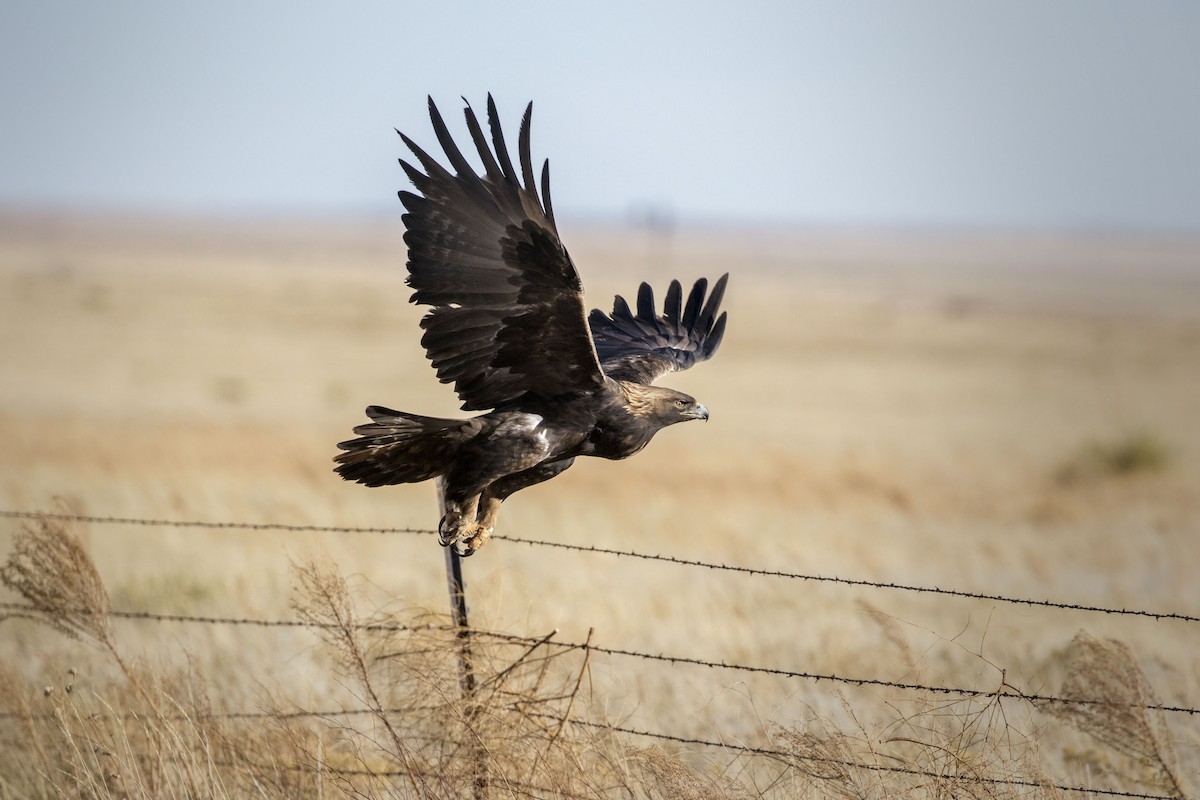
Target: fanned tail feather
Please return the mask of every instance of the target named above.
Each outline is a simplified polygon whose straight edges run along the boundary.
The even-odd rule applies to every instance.
[[[370,405],[365,411],[372,421],[353,428],[358,438],[340,442],[337,447],[343,451],[333,459],[339,465],[334,470],[344,479],[373,487],[423,481],[436,477],[452,463],[462,440],[461,431],[465,421],[421,416]]]

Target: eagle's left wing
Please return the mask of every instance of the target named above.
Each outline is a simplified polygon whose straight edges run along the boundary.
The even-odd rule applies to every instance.
[[[726,273],[718,279],[706,299],[708,283],[703,277],[696,281],[684,306],[681,284],[676,280],[669,285],[662,315],[658,314],[652,288],[646,282],[640,285],[637,300],[637,314],[633,313],[624,298],[616,296],[611,317],[598,309],[591,310],[588,320],[603,371],[612,378],[648,384],[666,372],[684,370],[712,356],[720,344],[726,326],[726,312],[717,316],[728,278]]]
[[[542,168],[540,198],[530,155],[530,104],[523,117],[518,142],[519,171],[510,158],[494,102],[489,94],[487,116],[493,140],[489,143],[471,106],[463,111],[484,172],[478,175],[453,140],[435,104],[429,99],[429,112],[438,139],[453,173],[401,133],[422,168],[400,161],[419,194],[399,192],[404,205],[411,301],[432,307],[422,321],[422,344],[441,382],[453,383],[465,410],[483,410],[514,402],[528,395],[551,397],[600,389],[605,383],[587,325],[580,278],[557,233],[549,193],[548,164]]]

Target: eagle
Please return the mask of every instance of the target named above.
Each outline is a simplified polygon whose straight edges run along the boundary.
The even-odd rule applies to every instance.
[[[690,395],[651,384],[660,375],[687,368],[714,355],[726,329],[726,312],[719,313],[728,273],[709,287],[706,278],[697,279],[686,296],[679,281],[670,282],[660,314],[651,286],[641,283],[633,311],[622,296],[615,297],[612,313],[585,310],[582,281],[558,234],[550,196],[548,160],[542,166],[539,191],[530,156],[531,102],[526,108],[518,135],[519,171],[512,161],[491,94],[486,101],[490,144],[471,105],[464,99],[466,124],[484,171],[478,175],[455,143],[431,96],[428,100],[429,116],[450,167],[445,167],[397,130],[421,167],[399,161],[418,193],[401,190],[411,302],[431,308],[421,321],[421,343],[441,383],[452,383],[463,410],[485,412],[466,419],[434,418],[372,405],[365,410],[370,421],[352,429],[358,437],[339,443],[335,471],[346,480],[374,487],[435,479],[444,510],[438,526],[439,542],[464,557],[475,553],[493,534],[501,503],[516,492],[559,475],[580,455],[622,460],[642,450],[660,429],[680,422],[709,419],[708,409]]]

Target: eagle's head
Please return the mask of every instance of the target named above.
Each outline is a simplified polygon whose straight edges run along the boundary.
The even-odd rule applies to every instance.
[[[629,413],[653,422],[660,427],[695,419],[708,420],[709,413],[706,407],[687,394],[667,388],[630,383],[625,383],[624,387]]]

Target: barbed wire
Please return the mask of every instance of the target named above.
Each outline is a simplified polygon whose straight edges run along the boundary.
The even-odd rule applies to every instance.
[[[948,774],[906,767],[864,763],[847,759],[808,755],[783,750],[682,736],[608,723],[603,723],[524,710],[529,716],[601,730],[681,744],[738,751],[751,756],[767,757],[789,762],[798,760],[873,771],[980,785],[1015,786],[1033,788],[1053,788],[1059,791],[1147,800],[1175,800],[1169,796],[1008,778],[990,778],[981,776]],[[203,715],[211,718],[240,720],[257,719],[288,719],[305,718],[322,719],[341,716],[397,715],[420,710],[436,710],[444,706],[377,709],[348,709],[211,713]],[[402,777],[411,774],[405,770],[376,770],[332,767],[322,764],[321,769],[339,774],[372,777]],[[22,717],[51,719],[54,715],[31,715],[5,711],[0,718]],[[289,769],[304,770],[304,765],[292,765]],[[121,718],[138,718],[135,713]]]
[[[966,784],[1034,788],[1053,788],[1057,791],[1143,800],[1175,800],[1172,796],[1028,780],[1017,778],[995,778],[973,775],[949,774],[907,767],[872,764],[846,759],[801,754],[785,750],[680,736],[619,725],[562,717],[552,714],[526,711],[529,716],[606,731],[680,744],[738,751],[751,756],[772,758],[787,762],[804,761],[870,771],[912,776]],[[338,769],[339,774],[349,774],[374,777],[406,777],[410,773],[403,770],[384,770]],[[381,712],[387,714],[399,713],[404,709],[388,709]]]
[[[1150,618],[1156,620],[1173,620],[1187,622],[1200,622],[1200,616],[1174,612],[1159,612],[1131,609],[1106,607],[1066,602],[1013,597],[996,594],[896,583],[807,574],[710,562],[659,554],[652,554],[595,546],[585,546],[499,534],[491,538],[515,543],[631,558],[758,576],[826,583],[919,593],[925,593],[1038,607]]]
[[[865,763],[846,759],[806,755],[783,750],[679,736],[606,723],[601,723],[535,712],[525,712],[533,717],[674,743],[738,751],[747,755],[767,757],[789,762],[798,760],[876,772],[893,773],[965,784],[1035,788],[1053,788],[1057,791],[1143,800],[1176,800],[1172,796],[1035,781],[1016,778],[991,778],[982,776],[949,774],[904,767]],[[342,774],[373,777],[404,777],[412,773],[405,770],[372,770],[339,768],[329,770]],[[395,710],[386,710],[382,713],[395,713]]]
[[[740,751],[751,755],[764,756],[786,760],[804,760],[878,772],[895,773],[941,780],[982,785],[998,785],[1037,788],[1051,787],[1059,791],[1150,800],[1175,800],[1169,796],[1048,783],[1017,779],[988,778],[983,776],[953,775],[904,767],[862,763],[846,759],[838,759],[821,756],[810,756],[782,750],[693,738],[637,729],[625,726],[571,719],[570,723],[680,744],[701,746]],[[552,715],[531,712],[531,716],[561,719]]]
[[[1164,612],[1100,606],[1059,601],[1015,597],[998,594],[890,582],[817,575],[735,565],[588,545],[579,545],[496,533],[491,539],[525,545],[637,559],[748,575],[938,595],[1054,609],[1139,617],[1160,621],[1200,622],[1200,616],[1177,612]],[[169,520],[75,514],[0,510],[0,518],[27,519],[41,518],[99,524],[122,524],[152,527],[161,527],[353,534],[434,534],[435,530],[420,528],[336,526],[218,521]]]
[[[437,532],[432,529],[416,528],[311,525],[280,523],[260,523],[229,521],[170,520],[161,519],[75,514],[56,512],[40,512],[0,510],[0,517],[16,519],[47,519],[94,524],[121,524],[134,526],[240,530],[327,533],[421,534],[431,534]]]
[[[828,673],[817,673],[653,653],[627,649],[604,647],[589,643],[578,643],[552,640],[553,632],[548,636],[531,637],[470,627],[469,636],[526,645],[550,645],[566,650],[588,650],[594,653],[678,665],[685,665],[820,682],[830,682],[863,687],[891,688],[906,691],[920,691],[964,698],[989,697],[1020,699],[1035,705],[1119,706],[1190,715],[1200,715],[1200,708],[1159,704],[1130,704],[1082,698],[1065,698],[1019,691],[1005,682],[995,690],[985,690],[853,677]],[[278,620],[154,613],[147,611],[109,610],[109,616],[129,620],[265,627],[330,629],[341,627],[335,624],[301,620]],[[458,631],[456,626],[425,623],[415,625],[375,622],[357,624],[354,629],[378,632],[400,632],[425,630]],[[38,612],[39,608],[26,604],[0,602],[0,608],[23,613]],[[72,613],[93,613],[82,610]]]
[[[605,655],[810,680],[928,692],[963,697],[992,697],[1000,699],[1021,699],[1031,703],[1119,706],[1193,715],[1200,714],[1199,708],[1158,704],[1133,704],[1022,693],[1004,681],[997,689],[989,691],[823,674],[717,661],[550,640],[550,636],[535,638],[470,628],[470,635],[521,644],[546,644],[565,649],[582,649]],[[1200,621],[1200,617],[1179,613],[1114,608],[911,585],[805,574],[717,563],[594,546],[585,546],[500,534],[492,538],[526,545],[639,559],[751,575],[934,594],[1052,608],[1145,617],[1156,620]],[[1150,800],[1170,800],[1169,796],[1020,780],[946,774],[912,768],[872,764],[674,735],[628,727],[534,713],[530,715],[626,734],[682,744],[735,750],[751,755],[826,763],[858,769],[977,784],[1053,788],[1059,791]],[[354,534],[435,534],[435,530],[419,528],[340,526],[156,519],[0,510],[0,517],[160,527]],[[109,610],[109,616],[132,620],[267,627],[328,629],[341,626],[313,621],[224,617],[117,610]],[[408,713],[416,708],[394,709],[357,709],[233,712],[208,714],[223,719],[284,719]],[[356,624],[358,630],[396,632],[424,630],[458,630],[455,626],[430,624],[410,625],[377,622]],[[400,772],[338,769],[339,773],[383,777],[405,774]],[[0,602],[0,608],[21,612],[38,612],[35,606]],[[19,712],[4,712],[0,717],[22,716]]]
[[[144,611],[110,610],[106,612],[108,616],[122,619],[238,626],[293,628],[338,629],[342,627],[336,623],[324,623],[313,621],[208,616],[162,613]],[[398,632],[435,629],[456,630],[453,626],[437,626],[429,623],[414,625],[405,625],[393,623],[360,623],[353,626],[357,630],[376,632]],[[27,614],[46,611],[36,606],[22,603],[0,602],[0,608]],[[54,609],[55,612],[89,615],[95,615],[95,610],[82,609]]]
[[[1200,708],[1154,704],[1123,703],[1082,698],[1064,698],[1033,693],[1023,693],[1005,682],[997,689],[988,691],[864,678],[857,678],[830,674],[814,673],[707,660],[690,657],[656,654],[624,649],[602,647],[593,644],[549,641],[548,644],[568,649],[587,649],[595,653],[669,663],[809,680],[833,682],[858,686],[868,686],[925,692],[963,697],[988,697],[1020,699],[1035,704],[1051,704],[1142,708],[1146,710],[1195,715],[1200,715]],[[500,639],[523,643],[534,643],[542,640],[505,633],[471,629],[472,636]]]

